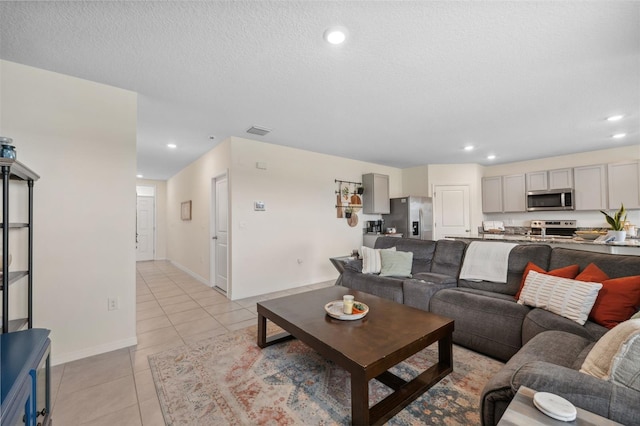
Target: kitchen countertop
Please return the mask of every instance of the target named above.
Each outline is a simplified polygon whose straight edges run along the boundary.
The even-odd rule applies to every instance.
[[[559,244],[571,244],[597,246],[626,247],[636,247],[640,249],[640,239],[634,238],[628,238],[622,242],[609,242],[611,243],[596,242],[592,240],[587,240],[577,237],[572,238],[547,236],[546,237],[511,234],[492,234],[489,233],[485,234],[457,235],[449,235],[444,237],[454,239],[477,240],[500,240],[517,242],[530,243]]]

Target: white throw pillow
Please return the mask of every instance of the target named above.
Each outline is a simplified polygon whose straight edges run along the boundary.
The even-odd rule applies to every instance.
[[[362,273],[367,274],[379,274],[381,271],[381,264],[380,249],[375,249],[363,246],[362,246],[360,250],[360,255],[363,260],[363,264]],[[383,250],[396,251],[395,247]]]
[[[583,326],[595,302],[599,291],[602,287],[602,283],[590,283],[538,273],[534,271],[529,271],[517,303],[544,309],[572,320]]]
[[[606,333],[592,348],[582,365],[580,372],[594,376],[604,380],[608,380],[631,388],[640,391],[640,372],[638,367],[640,363],[640,318],[622,322]]]

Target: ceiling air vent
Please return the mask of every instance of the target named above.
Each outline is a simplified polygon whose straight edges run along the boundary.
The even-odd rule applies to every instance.
[[[262,127],[256,126],[252,126],[245,132],[252,134],[263,136],[269,133],[272,130]]]

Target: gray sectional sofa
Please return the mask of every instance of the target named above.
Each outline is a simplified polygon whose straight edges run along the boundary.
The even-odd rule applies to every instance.
[[[547,311],[517,304],[514,296],[519,288],[526,265],[530,261],[548,271],[577,263],[581,270],[591,263],[595,264],[611,278],[640,275],[640,256],[613,255],[551,247],[543,244],[517,245],[509,254],[507,284],[458,279],[467,246],[465,242],[448,240],[430,241],[380,237],[376,242],[375,248],[396,247],[396,250],[413,252],[412,278],[393,278],[361,273],[362,261],[355,260],[348,263],[338,283],[344,286],[376,295],[455,319],[454,343],[506,362],[505,366],[488,382],[483,392],[481,402],[482,421],[484,425],[496,425],[520,385],[561,395],[579,407],[624,424],[633,424],[640,416],[640,392],[583,374],[578,372],[592,345],[609,330],[589,320],[583,325]]]

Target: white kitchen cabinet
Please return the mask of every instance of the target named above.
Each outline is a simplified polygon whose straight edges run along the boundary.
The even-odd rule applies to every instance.
[[[502,180],[503,186],[503,212],[526,212],[525,174],[515,175],[503,176]]]
[[[607,182],[606,171],[607,167],[604,165],[594,165],[590,166],[574,167],[575,210],[600,210],[607,209]]]
[[[363,197],[363,213],[368,214],[390,214],[389,176],[375,173],[370,173],[361,176],[364,190]]]
[[[548,189],[557,189],[574,188],[573,175],[573,168],[566,168],[564,169],[560,169],[552,170],[548,171]]]
[[[503,211],[503,203],[502,178],[500,175],[495,177],[490,177],[482,178],[482,204],[484,213],[495,213]],[[524,190],[523,195],[524,197]]]
[[[529,191],[545,190],[548,189],[547,171],[540,171],[536,172],[532,172],[526,173],[526,190]]]
[[[608,189],[608,206],[612,209],[618,209],[622,203],[626,209],[640,209],[640,162],[636,161],[630,162],[613,163],[607,165]]]
[[[560,169],[545,171],[530,172],[526,174],[526,187],[527,191],[573,188],[573,168],[566,168],[564,169]]]

